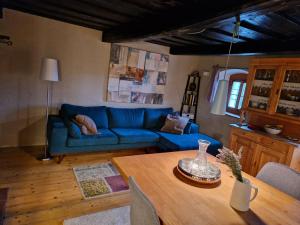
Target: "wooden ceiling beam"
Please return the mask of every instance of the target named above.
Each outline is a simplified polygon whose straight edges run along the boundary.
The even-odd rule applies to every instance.
[[[239,43],[233,44],[232,49],[232,54],[245,55],[268,54],[295,54],[300,55],[300,42],[296,40],[294,41],[281,42],[275,41],[263,41],[247,43]],[[172,47],[170,50],[170,54],[179,55],[224,55],[228,54],[228,50],[229,46],[227,45],[200,45],[197,47],[193,46],[177,47]]]
[[[164,41],[152,39],[149,40],[147,42],[151,43],[165,46],[172,47],[175,45]]]
[[[257,26],[246,21],[241,21],[240,26],[256,32],[259,33],[269,36],[271,38],[275,38],[280,40],[286,38],[284,37],[287,37],[282,34],[271,30],[260,26]]]
[[[193,41],[189,40],[186,40],[183,38],[175,36],[169,36],[164,38],[165,40],[169,40],[180,43],[186,45],[193,45],[197,44],[196,45],[200,43],[198,42]]]
[[[53,12],[51,14],[51,11],[33,7],[29,6],[20,5],[15,2],[10,2],[9,6],[8,7],[5,3],[4,7],[20,11],[27,13],[44,17],[61,21],[81,26],[95,29],[99,30],[103,30],[108,26],[106,25],[101,23],[101,24],[91,21],[86,21],[84,20],[80,17],[76,17],[65,15],[58,14]]]
[[[239,14],[261,11],[261,14],[267,10],[273,10],[284,7],[286,5],[291,1],[285,0],[254,0],[247,3],[246,5],[244,0],[238,6],[236,1],[232,2],[228,1],[222,1],[219,3],[214,5],[214,13],[206,7],[202,1],[194,1],[179,9],[174,9],[170,8],[169,12],[151,16],[150,15],[136,22],[121,25],[104,31],[103,36],[103,41],[110,42],[116,42],[133,41],[146,38],[150,36],[155,36],[159,35],[164,36],[168,36],[195,31],[210,27],[221,21],[225,22],[227,20]]]
[[[10,7],[10,5],[17,5],[21,8],[22,7],[24,7],[24,9],[31,9],[36,11],[40,11],[47,12],[47,10],[49,14],[59,15],[62,16],[60,17],[67,16],[71,18],[81,19],[83,21],[87,22],[91,22],[105,25],[109,25],[111,26],[120,24],[118,20],[115,20],[110,18],[106,18],[100,15],[90,14],[87,9],[87,12],[83,12],[71,6],[69,7],[63,3],[61,5],[51,2],[47,1],[31,0],[14,0],[12,1],[7,1],[6,7]]]
[[[3,2],[4,1],[0,0],[0,19],[3,18]]]
[[[65,8],[70,8],[73,10],[79,10],[82,12],[84,11],[89,14],[96,16],[102,16],[103,18],[108,20],[114,18],[114,21],[119,21],[131,19],[136,18],[125,11],[127,10],[119,11],[116,10],[112,7],[110,8],[100,4],[97,4],[97,1],[93,0],[62,0],[64,1],[59,0],[55,0],[56,4],[61,6]],[[53,2],[53,0],[46,0],[49,2]]]
[[[209,40],[198,36],[192,35],[179,35],[178,37],[182,38],[186,40],[188,40],[199,43],[204,44],[209,44],[216,45],[214,44],[219,44],[222,42],[211,40]]]
[[[300,29],[300,22],[298,21],[288,14],[284,12],[276,12],[276,16],[277,15],[283,18],[293,24],[299,27]]]
[[[123,15],[128,16],[136,16],[140,14],[141,13],[150,13],[153,11],[150,9],[135,3],[128,0],[111,0],[107,1],[99,0],[79,0],[81,1],[103,8],[112,10],[111,9],[113,8],[113,11],[118,12],[119,12]]]
[[[228,32],[218,28],[209,28],[208,30],[213,32],[227,36],[231,38],[232,38],[232,33]],[[241,35],[239,35],[239,37],[235,39],[240,39],[246,41],[254,41],[253,39],[246,37],[245,37]]]
[[[203,38],[203,39],[219,43],[220,44],[226,44],[229,43],[223,40],[218,39],[213,37],[209,37],[203,34],[199,34],[199,35],[196,36],[202,38]]]

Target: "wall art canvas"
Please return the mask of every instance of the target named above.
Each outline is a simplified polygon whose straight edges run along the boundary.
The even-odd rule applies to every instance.
[[[167,80],[167,75],[169,60],[169,56],[164,54],[159,54],[120,45],[112,44],[111,49],[109,68],[108,93],[107,97],[108,101],[124,103],[154,104],[163,104],[163,100],[165,92],[165,88]]]

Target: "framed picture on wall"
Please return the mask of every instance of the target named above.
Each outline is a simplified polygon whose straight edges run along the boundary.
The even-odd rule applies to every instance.
[[[163,104],[164,93],[167,80],[167,75],[169,60],[169,55],[150,52],[120,45],[112,44],[111,49],[109,67],[109,72],[108,87],[107,100],[113,102],[128,103],[151,104]]]

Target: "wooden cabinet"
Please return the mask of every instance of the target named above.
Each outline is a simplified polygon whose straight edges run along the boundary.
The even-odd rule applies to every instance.
[[[255,174],[256,175],[264,165],[268,162],[275,162],[283,164],[289,165],[290,161],[287,159],[288,151],[286,152],[277,151],[276,149],[269,148],[262,145],[258,144],[256,149],[255,150],[253,159],[252,163],[251,174]]]
[[[249,68],[249,74],[247,80],[247,85],[243,107],[243,111],[245,111],[247,115],[248,124],[253,125],[253,127],[263,128],[264,124],[279,124],[284,126],[283,131],[281,135],[290,137],[294,139],[300,139],[300,58],[256,58],[251,61]]]
[[[255,177],[262,167],[268,162],[276,162],[288,165],[289,166],[298,171],[300,171],[300,157],[299,153],[300,149],[297,149],[298,146],[288,143],[283,140],[275,139],[265,134],[252,131],[247,128],[241,128],[237,126],[232,126],[231,130],[230,141],[230,149],[237,153],[242,146],[243,148],[241,163],[243,171],[252,175]]]
[[[300,122],[300,58],[259,58],[252,61],[250,65],[249,75],[247,81],[247,89],[243,108],[251,111],[269,114],[280,118],[288,118]]]
[[[282,135],[300,139],[300,58],[256,58],[251,61],[249,68],[249,74],[247,80],[247,86],[242,110],[247,112],[248,122],[250,124],[261,128],[266,124],[279,124],[284,126]]]
[[[237,154],[240,148],[242,147],[243,149],[241,161],[241,164],[243,168],[243,171],[250,174],[251,172],[251,164],[253,156],[252,152],[254,152],[256,147],[256,144],[250,140],[246,138],[238,136],[239,135],[232,134],[231,139],[231,143],[233,144],[229,147]]]

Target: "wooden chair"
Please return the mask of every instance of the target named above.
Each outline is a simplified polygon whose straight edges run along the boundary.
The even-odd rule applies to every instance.
[[[259,172],[256,177],[261,180],[282,191],[294,197],[299,200],[300,200],[300,173],[299,173],[285,165],[277,163],[272,162],[268,162],[270,163],[265,164],[261,170]]]
[[[160,225],[160,221],[158,216],[153,205],[141,190],[140,188],[135,181],[133,177],[129,177],[128,181],[131,193],[132,199],[131,207],[130,212],[131,225]]]

